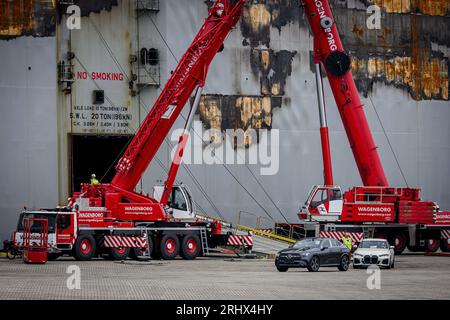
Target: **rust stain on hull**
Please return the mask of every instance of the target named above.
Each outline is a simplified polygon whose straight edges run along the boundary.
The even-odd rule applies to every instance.
[[[55,35],[56,25],[56,21],[61,21],[61,17],[66,13],[69,4],[63,4],[56,0],[0,0],[0,39],[11,39],[22,36],[47,37],[51,37]],[[87,0],[75,0],[74,4],[80,7],[82,16],[86,16],[93,12],[98,13],[103,10],[111,10],[113,6],[118,6],[117,0],[99,0],[95,1]]]
[[[17,0],[13,1],[5,0],[0,0],[0,39],[10,39],[21,36],[34,36],[39,37],[54,36],[55,32],[55,26],[56,4],[55,0],[40,1],[26,0]]]
[[[365,96],[371,91],[373,82],[383,80],[386,84],[407,89],[415,100],[425,99],[448,100],[448,75],[450,65],[445,53],[431,50],[432,42],[449,49],[450,45],[450,24],[450,0],[357,0],[353,1],[337,0],[330,0],[345,48],[357,59],[354,69],[359,71],[356,77],[358,88]],[[291,63],[274,62],[275,66],[284,65],[288,67],[288,72],[283,72],[282,82],[271,79],[273,67],[269,67],[281,52],[273,51],[270,47],[270,28],[277,28],[281,33],[281,28],[290,23],[298,23],[301,28],[307,26],[305,15],[299,1],[293,0],[255,0],[247,3],[244,12],[244,17],[241,23],[241,32],[245,39],[243,44],[251,47],[251,65],[254,74],[260,77],[262,95],[284,95],[284,86],[290,73],[289,68]],[[354,5],[358,2],[367,6],[375,4],[381,7],[386,13],[382,15],[382,28],[378,30],[368,30],[366,26],[367,12],[360,7]],[[377,76],[367,73],[370,68],[376,70]],[[265,45],[267,49],[258,49]],[[291,60],[295,52],[291,52]],[[290,60],[283,57],[283,61]]]
[[[420,13],[435,16],[447,16],[450,12],[450,2],[447,0],[367,0],[366,3],[370,4],[374,4],[384,9],[388,13]]]
[[[365,26],[367,15],[365,11],[352,8],[348,8],[348,3],[334,1],[334,13],[337,17],[336,21],[346,49],[354,59],[352,66],[358,90],[366,96],[371,92],[374,82],[382,81],[387,85],[407,90],[413,99],[418,100],[426,99],[443,100],[449,100],[448,83],[448,76],[450,65],[444,49],[432,49],[432,44],[437,44],[436,48],[450,48],[450,34],[442,30],[450,30],[450,18],[447,14],[449,0],[444,7],[437,1],[432,5],[427,5],[428,1],[421,2],[420,6],[428,8],[429,15],[422,12],[417,1],[383,1],[364,1],[365,5],[375,3],[383,7],[387,13],[382,15],[381,30],[370,30]],[[432,12],[430,8],[439,8]]]
[[[367,96],[372,87],[374,82],[383,82],[388,85],[393,85],[400,88],[406,88],[413,98],[417,100],[428,99],[445,100],[449,100],[448,73],[449,68],[448,59],[442,58],[431,58],[431,60],[425,59],[418,65],[413,57],[395,57],[388,59],[381,57],[372,57],[367,59],[352,57],[352,72],[358,87]]]

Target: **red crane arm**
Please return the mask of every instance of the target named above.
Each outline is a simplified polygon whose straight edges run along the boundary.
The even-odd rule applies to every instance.
[[[350,70],[350,59],[344,50],[329,4],[327,0],[303,0],[305,9],[314,38],[314,63],[322,62],[325,67],[328,79],[344,125],[362,181],[365,186],[388,186],[388,182],[378,154],[376,146],[364,112],[363,107]]]
[[[217,0],[209,10],[207,18],[185,54],[183,56],[162,91],[150,112],[144,120],[124,154],[116,166],[117,172],[110,185],[127,191],[133,191],[138,182],[159,148],[196,86],[203,85],[207,74],[208,68],[212,60],[221,47],[226,37],[239,20],[245,0]]]

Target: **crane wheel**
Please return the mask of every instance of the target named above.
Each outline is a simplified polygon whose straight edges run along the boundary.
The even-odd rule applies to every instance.
[[[184,259],[186,260],[190,260],[194,259],[200,254],[201,246],[200,238],[196,235],[187,235],[183,237],[181,244],[180,256]]]
[[[177,256],[179,252],[180,244],[178,237],[175,235],[167,234],[162,237],[160,245],[160,250],[162,259],[167,260],[172,260]]]
[[[435,252],[439,249],[440,241],[437,239],[428,239],[427,241],[426,239],[425,250],[427,252]]]
[[[440,242],[440,248],[442,251],[443,252],[450,252],[450,239],[441,239]]]
[[[151,255],[152,257],[154,249],[152,237],[148,237],[148,241],[147,241],[149,248],[141,247],[143,248],[137,247],[131,248],[130,252],[130,256],[134,259],[136,259],[140,256],[150,253],[150,257]]]
[[[88,234],[79,235],[75,243],[74,248],[74,256],[76,260],[82,261],[86,261],[91,259],[94,255],[96,251],[96,242],[93,236]]]
[[[390,242],[394,247],[394,252],[396,255],[400,255],[405,249],[407,245],[408,241],[407,237],[404,232],[401,232],[394,234]]]
[[[110,259],[113,260],[125,260],[128,256],[130,252],[130,248],[128,247],[122,247],[118,248],[110,248],[109,253]]]

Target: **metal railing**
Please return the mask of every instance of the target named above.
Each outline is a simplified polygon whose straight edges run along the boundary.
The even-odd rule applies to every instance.
[[[60,83],[71,83],[75,81],[74,66],[71,64],[64,61],[58,63],[58,79]]]
[[[160,5],[160,1],[158,0],[136,0],[136,6],[137,10],[138,10],[159,11]]]
[[[378,200],[375,202],[383,202],[383,197],[390,197],[395,196],[399,197],[403,196],[403,188],[389,187],[384,187],[371,186],[367,187],[356,187],[354,194],[354,203],[362,201],[358,199],[363,199],[362,202],[374,202],[373,198]]]
[[[306,231],[303,227],[295,225],[286,225],[288,224],[284,225],[290,227],[288,229],[278,226],[275,227],[274,234],[289,238],[290,239],[301,239],[306,237]]]
[[[306,230],[300,226],[286,224],[284,225],[290,227],[286,230],[285,228],[279,227],[270,219],[250,212],[244,211],[239,211],[237,217],[237,224],[238,228],[245,230],[254,232],[256,234],[292,243],[299,239],[306,237]],[[244,216],[249,216],[253,218],[253,223],[250,218],[245,219]],[[254,226],[253,228],[251,227],[243,226],[243,223],[249,225]],[[269,229],[273,232],[266,232],[265,229]]]
[[[239,225],[241,225],[243,215],[244,216],[251,216],[255,218],[255,223],[251,225],[254,225],[255,229],[274,229],[274,225],[273,221],[269,219],[262,216],[257,215],[257,214],[245,211],[240,211],[238,212],[237,223]]]
[[[137,81],[137,85],[142,86],[159,86],[160,84],[160,66],[158,65],[154,66],[144,65],[139,65],[139,72]]]

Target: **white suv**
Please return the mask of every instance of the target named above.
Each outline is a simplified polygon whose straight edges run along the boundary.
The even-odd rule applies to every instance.
[[[376,265],[380,267],[384,267],[389,269],[394,267],[395,258],[394,253],[394,247],[389,245],[388,241],[384,239],[363,239],[356,250],[353,255],[353,267],[356,269],[362,267],[373,265]]]

